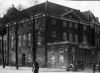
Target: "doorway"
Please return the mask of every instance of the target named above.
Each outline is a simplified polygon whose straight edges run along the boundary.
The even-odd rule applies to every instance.
[[[22,66],[25,66],[25,62],[26,56],[25,58],[25,53],[23,53],[22,56]]]

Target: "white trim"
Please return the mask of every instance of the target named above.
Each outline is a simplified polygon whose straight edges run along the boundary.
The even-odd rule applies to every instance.
[[[47,43],[47,45],[51,45],[62,44],[79,44],[75,42],[65,41],[61,41],[63,42],[59,42]]]

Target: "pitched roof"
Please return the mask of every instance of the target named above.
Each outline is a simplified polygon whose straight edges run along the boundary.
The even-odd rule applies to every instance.
[[[97,17],[95,17],[91,11],[87,11],[83,12],[84,15],[90,23],[91,22],[93,21],[99,23],[99,20],[98,22]]]
[[[56,17],[60,18],[62,14],[66,13],[73,9],[73,12],[84,22],[89,22],[89,17],[87,16],[89,16],[87,12],[81,12],[78,10],[64,6],[50,2],[46,1],[48,2],[46,2],[39,4],[36,5],[28,8],[21,11],[16,10],[18,9],[13,8],[9,10],[8,9],[8,13],[9,14],[5,15],[6,16],[2,19],[6,18],[7,22],[6,20],[6,23],[13,21],[11,20],[15,21],[16,19],[17,18],[21,19],[28,18],[35,15],[36,14],[45,14],[45,13],[52,16],[56,16]],[[93,19],[95,20],[95,16],[92,14]],[[13,19],[14,17],[15,19]],[[12,17],[9,17],[10,16]]]

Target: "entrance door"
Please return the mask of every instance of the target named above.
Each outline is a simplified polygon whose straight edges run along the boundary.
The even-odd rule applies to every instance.
[[[22,56],[22,66],[25,66],[25,53],[23,53]]]

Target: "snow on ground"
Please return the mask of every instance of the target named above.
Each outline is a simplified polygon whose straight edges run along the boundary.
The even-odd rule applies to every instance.
[[[2,66],[0,66],[0,73],[33,73],[32,70],[32,68],[30,67],[19,67],[18,71],[16,68],[17,67],[8,67],[2,68]],[[49,68],[40,68],[39,71],[39,73],[93,73],[91,70],[86,70],[82,72],[83,71],[73,72],[68,72],[63,69],[59,69]],[[94,73],[99,73],[100,72],[96,72]]]

